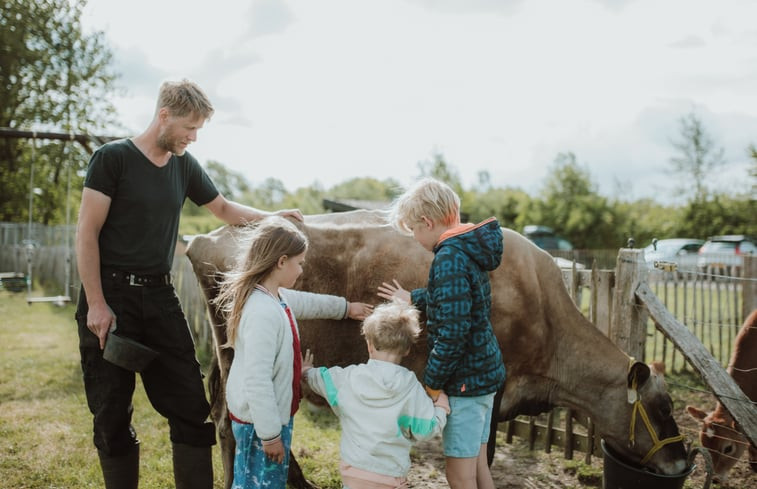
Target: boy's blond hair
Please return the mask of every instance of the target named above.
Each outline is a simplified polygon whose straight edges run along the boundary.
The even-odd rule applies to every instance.
[[[160,88],[156,110],[166,107],[172,116],[181,117],[193,114],[206,120],[210,118],[214,113],[214,109],[210,101],[206,95],[198,85],[186,79],[179,81],[167,81],[162,84]]]
[[[376,350],[390,352],[405,355],[418,337],[421,330],[419,323],[419,311],[412,305],[396,301],[377,306],[371,315],[364,320],[361,331],[362,335],[370,342]]]
[[[424,178],[417,182],[397,199],[391,208],[391,224],[401,232],[412,234],[412,227],[422,221],[423,216],[435,223],[447,226],[452,226],[460,222],[460,198],[450,186],[438,180],[431,178]]]

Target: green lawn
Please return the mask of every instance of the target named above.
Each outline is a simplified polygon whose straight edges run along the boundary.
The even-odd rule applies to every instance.
[[[92,443],[91,416],[86,404],[81,376],[73,305],[59,307],[46,303],[27,305],[24,294],[0,290],[0,433],[0,488],[26,489],[101,488],[103,483],[96,451]],[[338,424],[333,416],[314,414],[303,408],[296,418],[294,450],[308,477],[325,489],[339,487],[338,462]],[[167,422],[152,409],[138,380],[134,401],[135,409],[134,424],[141,442],[140,488],[170,488],[174,486]],[[214,450],[215,488],[223,488],[223,473],[219,450],[216,446]]]

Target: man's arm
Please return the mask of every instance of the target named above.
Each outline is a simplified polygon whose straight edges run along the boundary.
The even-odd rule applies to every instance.
[[[88,306],[87,327],[100,339],[100,348],[104,349],[105,339],[114,317],[105,300],[103,293],[100,272],[99,234],[107,216],[111,202],[111,198],[100,192],[86,187],[83,189],[76,236],[76,256],[79,274],[87,299]]]
[[[263,211],[228,200],[220,194],[217,197],[205,205],[215,216],[230,225],[242,225],[253,222],[268,216],[277,215],[284,217],[292,217],[300,221],[304,221],[301,212],[297,209],[289,209],[272,212]]]

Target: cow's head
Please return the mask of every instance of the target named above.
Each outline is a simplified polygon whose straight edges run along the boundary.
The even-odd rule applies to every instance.
[[[714,472],[713,481],[723,483],[727,482],[728,474],[731,469],[742,456],[749,443],[740,432],[736,430],[734,421],[728,413],[721,409],[708,413],[694,406],[687,406],[686,410],[690,416],[702,423],[699,435],[699,439],[702,446],[708,449],[712,459]]]
[[[664,381],[664,365],[657,363],[649,365],[639,362],[633,362],[628,372],[627,381],[627,401],[625,442],[619,444],[618,439],[607,439],[606,441],[616,453],[629,462],[661,474],[671,475],[680,474],[686,469],[686,450],[673,415],[673,404]]]

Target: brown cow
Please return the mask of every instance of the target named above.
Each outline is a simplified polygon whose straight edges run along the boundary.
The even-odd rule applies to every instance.
[[[757,450],[736,427],[734,420],[722,404],[718,402],[714,411],[707,413],[698,408],[691,406],[686,407],[689,414],[694,418],[702,422],[699,438],[702,446],[708,449],[711,455],[715,473],[712,479],[723,483],[727,482],[729,472],[749,446],[749,459],[752,470],[757,473]],[[748,316],[734,342],[734,347],[727,371],[749,399],[757,402],[757,308]]]
[[[641,363],[632,361],[581,314],[566,291],[560,271],[551,256],[515,231],[504,229],[504,251],[501,266],[491,274],[492,296],[492,322],[502,350],[507,372],[505,388],[498,410],[499,420],[511,419],[519,414],[537,414],[556,406],[573,408],[590,417],[608,445],[619,455],[632,462],[640,462],[653,446],[652,438],[640,420],[636,425],[635,443],[628,442],[633,406],[629,401],[632,378],[636,379],[639,395],[660,440],[679,435],[672,413],[672,403],[660,376]],[[305,270],[295,287],[303,290],[345,296],[354,301],[378,303],[377,290],[381,282],[395,278],[408,289],[425,285],[432,256],[411,238],[399,234],[383,221],[381,213],[357,211],[334,215],[306,216],[303,228],[310,241]],[[364,362],[368,359],[358,327],[326,321],[301,321],[302,348],[313,351],[322,365],[346,365]],[[193,239],[187,253],[207,298],[212,299],[217,293],[218,273],[227,270],[242,251],[237,229],[226,227]],[[220,371],[211,379],[211,396],[222,449],[227,486],[230,482],[234,442],[227,417],[223,389],[233,352],[225,349],[218,352]],[[682,441],[666,444],[654,454],[646,465],[658,473],[677,474],[684,471],[686,454]],[[419,373],[425,368],[426,343],[422,338],[403,364]],[[223,322],[211,305],[215,344],[224,344],[226,339]]]

